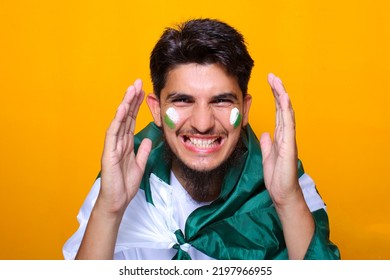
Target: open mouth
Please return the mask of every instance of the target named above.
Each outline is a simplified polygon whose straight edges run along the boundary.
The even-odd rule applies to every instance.
[[[220,137],[214,137],[202,138],[184,135],[183,134],[182,138],[185,144],[188,146],[200,149],[213,149],[219,147],[223,141],[223,138],[219,136]]]

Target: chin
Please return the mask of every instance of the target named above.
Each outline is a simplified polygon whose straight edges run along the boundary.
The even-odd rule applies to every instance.
[[[185,163],[187,167],[196,171],[201,172],[208,172],[216,169],[221,165],[219,164],[206,164],[202,163],[198,164],[191,162],[193,163],[187,164],[189,163]]]

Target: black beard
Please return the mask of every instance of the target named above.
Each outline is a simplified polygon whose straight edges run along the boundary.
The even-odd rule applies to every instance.
[[[185,188],[192,198],[197,201],[204,202],[210,201],[216,198],[220,193],[223,180],[228,170],[234,167],[238,160],[245,150],[244,145],[240,137],[235,148],[230,156],[218,166],[211,170],[195,170],[186,165],[183,161],[174,154],[166,140],[165,141],[164,157],[167,163],[172,165],[174,162],[179,167],[182,178],[186,183]]]

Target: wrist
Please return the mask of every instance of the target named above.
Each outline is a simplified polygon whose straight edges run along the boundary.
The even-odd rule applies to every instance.
[[[120,224],[121,221],[125,211],[125,207],[114,207],[111,205],[107,203],[98,197],[94,206],[92,213],[94,213],[94,216],[106,221],[107,222],[111,224]]]
[[[311,213],[304,198],[302,191],[299,186],[299,189],[278,203],[274,203],[277,213],[281,220],[282,224],[288,221],[288,222],[299,221],[303,219],[311,219],[312,217]]]
[[[296,204],[305,203],[305,202],[302,190],[298,182],[297,182],[292,186],[291,186],[285,190],[278,192],[279,193],[274,192],[271,197],[276,208],[279,209],[288,209],[296,205]]]

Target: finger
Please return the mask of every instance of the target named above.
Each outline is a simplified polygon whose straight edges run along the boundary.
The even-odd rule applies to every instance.
[[[131,120],[131,122],[128,128],[129,129],[128,133],[134,133],[136,121],[140,107],[143,101],[145,93],[144,91],[141,91],[137,97],[137,98],[134,109],[133,107],[132,110],[132,111],[129,116]]]
[[[142,81],[141,79],[137,79],[134,84],[136,90],[137,98],[135,104],[135,105],[132,109],[132,113],[131,111],[134,121],[136,118],[136,117],[138,114],[139,109],[143,101],[145,93],[142,88]],[[133,130],[134,132],[134,127]]]
[[[136,100],[142,90],[142,81],[141,79],[137,79],[132,85],[130,85],[126,91],[125,95],[123,99],[122,103],[130,105],[133,104],[135,98]]]
[[[282,114],[282,119],[280,120],[284,121],[285,119],[283,116],[284,112],[288,113],[289,112],[291,116],[293,121],[293,111],[291,102],[287,92],[280,78],[279,77],[275,77],[273,81],[273,83],[275,91]],[[286,119],[287,120],[291,118]]]
[[[126,127],[127,113],[129,109],[127,108],[129,107],[128,104],[122,104],[122,105],[125,109],[124,108],[125,112],[125,115],[123,119],[122,118],[122,123],[119,129],[118,135],[118,139],[120,140],[123,139],[123,138],[125,134]]]
[[[139,94],[137,102],[137,106],[136,106],[133,114],[135,115],[133,116],[137,116],[138,114],[138,112],[142,103],[144,99],[145,93],[146,92],[142,90]]]
[[[295,125],[296,127],[294,112],[293,112],[289,96],[285,93],[281,98],[281,108],[283,123],[283,137],[287,143],[289,143],[295,146]]]
[[[270,185],[270,183],[272,176],[274,165],[274,156],[272,152],[273,148],[273,144],[269,133],[263,133],[260,138],[260,145],[261,149],[263,166],[264,178],[264,179],[267,189]]]
[[[119,132],[121,128],[123,125],[123,119],[125,118],[126,112],[125,108],[123,104],[120,104],[115,115],[115,116],[106,132],[105,142],[104,146],[104,150],[107,151],[111,152],[116,150]]]
[[[142,141],[137,152],[136,159],[137,164],[142,171],[144,171],[152,146],[152,142],[150,139],[146,138],[142,140]]]
[[[274,139],[278,139],[278,135],[281,133],[283,128],[282,119],[280,108],[279,94],[276,89],[275,82],[277,77],[272,73],[269,73],[268,76],[268,82],[270,86],[274,97],[275,107],[276,112],[275,113],[276,117],[275,122],[275,126]]]
[[[272,92],[274,96],[274,98],[276,109],[280,108],[279,107],[278,97],[278,93],[276,91],[274,82],[276,77],[273,73],[269,73],[268,76],[268,82],[271,88]]]
[[[133,105],[135,105],[132,109],[132,113],[133,117],[136,117],[138,113],[139,108],[142,103],[144,96],[144,92],[142,88],[142,81],[141,79],[137,79],[134,83],[135,91],[136,89],[136,94],[137,98],[135,104]]]
[[[293,119],[294,119],[294,112],[291,101],[283,83],[280,78],[277,77],[275,80],[275,89],[277,92],[279,96],[279,102],[281,106],[285,106],[282,109],[289,110]],[[281,98],[284,98],[285,100],[282,105]]]
[[[131,84],[127,89],[125,93],[124,97],[122,101],[122,103],[131,104],[133,99],[134,99],[136,90],[134,84]]]
[[[277,126],[275,132],[275,144],[278,148],[282,143],[288,144],[289,149],[294,152],[290,155],[296,156],[297,154],[296,142],[295,119],[294,113],[289,96],[280,78],[275,76],[273,80],[272,80],[276,96],[276,99],[279,105],[279,109],[277,113]]]
[[[131,105],[132,104],[135,97],[135,90],[134,85],[132,85],[128,87],[121,103],[121,104],[125,109],[125,116],[123,120],[122,119],[123,124],[120,128],[120,130],[118,133],[119,140],[120,138],[121,140],[124,136],[126,132],[126,129],[128,121],[128,116]]]
[[[133,135],[135,128],[136,118],[138,114],[139,109],[144,97],[144,92],[142,89],[142,81],[139,79],[135,81],[134,86],[134,94],[135,96],[130,106],[128,113],[126,125],[126,134],[132,133]]]
[[[273,81],[274,88],[277,95],[277,98],[280,98],[281,95],[286,94],[287,94],[286,90],[281,79],[279,77],[275,77]]]
[[[141,92],[142,88],[142,80],[140,79],[136,79],[134,83],[134,85],[136,92]]]
[[[268,78],[268,82],[270,85],[271,87],[273,83],[273,79],[276,77],[275,74],[271,73],[269,73],[267,77]]]
[[[282,116],[283,128],[282,140],[283,144],[286,148],[284,150],[286,158],[290,161],[291,164],[295,166],[297,160],[298,154],[296,140],[296,128],[295,119],[290,100],[289,96],[287,94],[283,94],[280,99]]]

